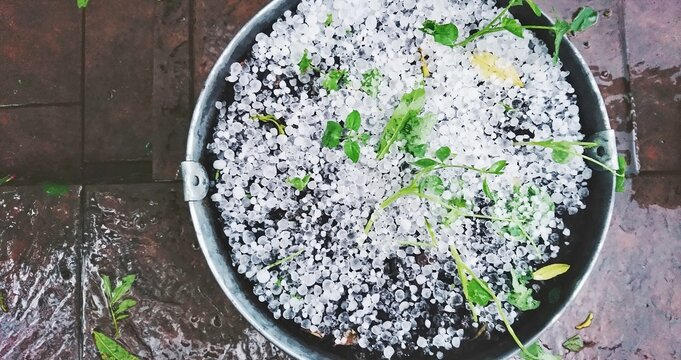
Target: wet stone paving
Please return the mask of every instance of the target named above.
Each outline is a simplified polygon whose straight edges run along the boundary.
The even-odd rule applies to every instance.
[[[1,0],[0,11],[0,178],[13,173],[14,179],[0,188],[0,292],[6,306],[0,310],[0,359],[97,359],[91,332],[96,329],[111,334],[112,326],[99,283],[101,273],[117,279],[130,273],[138,276],[129,296],[138,302],[130,318],[121,323],[121,343],[140,357],[150,359],[287,359],[286,355],[272,345],[240,316],[214,281],[197,243],[176,171],[182,159],[191,110],[207,74],[224,47],[246,21],[268,2],[263,0],[139,1],[133,8],[124,0],[92,0],[86,10],[78,10],[74,1],[37,1]],[[602,15],[595,28],[572,38],[584,56],[601,89],[618,142],[618,148],[632,162],[626,192],[617,194],[614,214],[605,245],[591,276],[561,318],[540,337],[548,347],[559,350],[564,339],[577,333],[574,328],[590,311],[595,314],[592,326],[580,331],[587,348],[568,359],[681,359],[681,155],[681,30],[677,27],[681,6],[676,0],[544,0],[538,2],[553,15],[568,17],[578,6],[589,5]],[[55,194],[53,183],[69,184]]]

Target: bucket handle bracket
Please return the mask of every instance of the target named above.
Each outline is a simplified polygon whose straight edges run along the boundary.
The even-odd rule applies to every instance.
[[[181,164],[181,171],[183,183],[183,193],[185,202],[202,201],[207,196],[209,188],[209,181],[207,173],[203,166],[199,163],[195,161],[183,161]]]
[[[584,150],[586,155],[614,169],[618,168],[616,141],[614,130],[606,130],[597,132],[589,136],[585,141],[597,143],[599,145],[592,148],[588,148]],[[600,166],[587,162],[592,169],[598,171],[607,171]]]

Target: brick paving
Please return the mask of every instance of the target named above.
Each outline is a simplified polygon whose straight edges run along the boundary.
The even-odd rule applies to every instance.
[[[236,32],[267,1],[207,0],[138,1],[133,7],[123,0],[92,0],[86,11],[77,10],[74,1],[38,1],[2,0],[0,10],[0,175],[17,174],[15,181],[0,188],[0,291],[6,294],[9,313],[0,313],[0,359],[95,358],[90,333],[91,329],[110,329],[96,281],[98,272],[118,277],[133,272],[141,276],[131,295],[140,302],[134,311],[145,314],[125,322],[123,343],[144,358],[246,358],[255,359],[286,358],[236,313],[215,282],[198,248],[177,178],[193,104],[213,63]],[[604,97],[613,128],[618,132],[619,148],[631,157],[632,139],[638,138],[641,174],[627,181],[627,191],[617,195],[616,210],[604,249],[589,280],[563,316],[541,338],[549,347],[558,348],[563,339],[576,333],[573,327],[591,311],[595,313],[593,326],[580,332],[588,343],[587,348],[569,359],[681,359],[681,215],[681,58],[681,31],[676,24],[681,14],[681,7],[675,0],[554,0],[539,3],[564,18],[581,5],[593,6],[601,15],[599,25],[573,39],[589,64]],[[68,193],[59,197],[47,196],[40,187],[45,182],[71,183]]]

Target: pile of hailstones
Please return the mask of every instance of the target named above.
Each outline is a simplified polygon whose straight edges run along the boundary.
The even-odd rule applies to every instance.
[[[258,34],[250,58],[232,65],[228,81],[234,84],[234,102],[218,102],[219,120],[210,150],[217,156],[214,166],[220,176],[212,199],[220,209],[235,268],[253,282],[255,295],[268,306],[275,318],[290,319],[313,334],[381,353],[384,357],[405,356],[416,351],[442,358],[444,350],[460,347],[461,341],[475,336],[485,323],[484,336],[506,331],[493,304],[477,307],[478,322],[474,322],[465,303],[448,244],[456,244],[467,265],[499,295],[511,322],[519,315],[505,300],[510,290],[510,270],[530,271],[557,254],[569,233],[560,217],[584,207],[581,199],[588,194],[585,185],[592,173],[579,158],[566,165],[555,164],[546,150],[514,147],[512,141],[555,138],[574,140],[581,138],[574,93],[558,66],[553,65],[545,45],[529,33],[522,39],[502,32],[484,37],[466,47],[450,48],[440,45],[418,30],[424,19],[461,24],[463,34],[498,14],[493,1],[390,0],[302,1],[296,13],[286,12],[269,35]],[[504,175],[486,177],[499,199],[492,204],[480,191],[483,178],[479,173],[454,169],[439,172],[447,187],[443,199],[462,195],[475,212],[503,214],[517,184],[523,193],[532,184],[544,195],[522,200],[520,206],[534,217],[527,229],[541,252],[538,256],[527,243],[501,234],[495,222],[463,218],[445,227],[440,221],[443,210],[416,197],[401,198],[381,215],[369,235],[362,229],[379,202],[409,182],[414,158],[394,144],[388,156],[378,162],[374,150],[387,120],[402,96],[423,82],[417,47],[427,54],[432,76],[425,80],[426,110],[437,117],[427,141],[430,157],[435,149],[447,145],[456,153],[455,162],[483,168],[502,158],[509,162]],[[342,121],[354,109],[361,114],[361,131],[370,135],[369,143],[362,145],[359,163],[350,162],[341,149],[322,148],[320,139],[328,120]],[[518,87],[498,79],[483,79],[468,59],[474,51],[490,51],[512,61],[526,86]],[[348,70],[348,80],[339,91],[327,91],[322,85],[324,74],[333,69]],[[440,246],[428,249],[400,245],[398,241],[430,241],[423,225],[427,217],[434,225]],[[370,95],[361,90],[362,73],[377,68],[382,75],[377,94]],[[252,120],[254,114],[271,114],[286,125],[283,136],[270,124]],[[306,175],[311,179],[305,189],[299,192],[289,184],[289,179]],[[297,64],[307,49],[314,69],[301,74]],[[516,111],[505,113],[501,102],[512,104]]]

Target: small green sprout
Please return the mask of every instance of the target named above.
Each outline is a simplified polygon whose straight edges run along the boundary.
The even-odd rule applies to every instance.
[[[507,297],[507,301],[521,311],[527,311],[536,309],[540,306],[540,302],[533,298],[533,292],[532,288],[526,286],[530,276],[520,275],[515,271],[511,271],[512,281],[512,290]]]
[[[299,62],[298,61],[298,66],[301,74],[303,74],[307,72],[309,68],[315,69],[312,65],[311,59],[309,58],[307,49],[305,49],[303,54]]]
[[[546,148],[551,150],[552,159],[557,163],[561,164],[565,164],[574,158],[578,157],[601,167],[605,170],[616,176],[616,191],[620,192],[624,191],[624,181],[625,177],[626,161],[622,155],[618,156],[618,169],[614,169],[603,163],[589,156],[583,154],[583,149],[598,147],[599,143],[590,142],[562,141],[550,140],[545,140],[541,141],[515,142],[513,146],[533,146]]]
[[[347,117],[344,123],[344,127],[339,123],[335,121],[328,121],[321,140],[322,146],[333,149],[337,147],[343,142],[343,148],[346,155],[352,162],[356,163],[359,161],[361,150],[360,144],[366,144],[370,134],[359,132],[361,124],[361,118],[360,114],[357,110],[353,110]]]
[[[299,191],[303,191],[307,186],[311,178],[309,174],[305,174],[302,178],[298,177],[289,178],[287,181],[290,185]]]
[[[348,71],[344,70],[333,69],[327,73],[322,83],[322,87],[328,91],[338,91],[341,87],[347,83]]]
[[[101,287],[104,293],[107,308],[111,317],[115,333],[114,337],[116,339],[120,338],[120,332],[119,323],[120,321],[129,317],[128,310],[135,306],[138,303],[132,299],[123,299],[129,292],[136,279],[136,275],[132,274],[124,277],[116,283],[115,289],[112,285],[110,278],[106,275],[101,275]]]
[[[425,20],[420,30],[428,35],[432,35],[435,41],[443,45],[452,47],[456,45],[456,41],[458,37],[459,31],[455,24],[451,23],[438,23],[432,20]]]
[[[382,74],[376,69],[371,69],[362,74],[362,78],[360,88],[362,91],[371,96],[375,96],[379,93],[379,89],[382,77]]]
[[[509,16],[509,9],[513,7],[520,6],[527,4],[536,16],[541,16],[541,11],[537,5],[533,0],[511,0],[507,6],[495,17],[486,25],[459,42],[457,42],[459,30],[454,23],[438,23],[432,20],[426,20],[421,29],[425,33],[433,36],[435,42],[451,47],[458,46],[465,46],[474,40],[485,35],[502,31],[507,31],[516,36],[522,38],[524,37],[524,30],[547,30],[554,33],[554,47],[555,47],[553,59],[554,63],[558,62],[560,46],[564,35],[583,31],[596,24],[598,17],[598,13],[590,7],[582,7],[571,22],[562,19],[558,19],[553,26],[523,25],[516,19]]]

